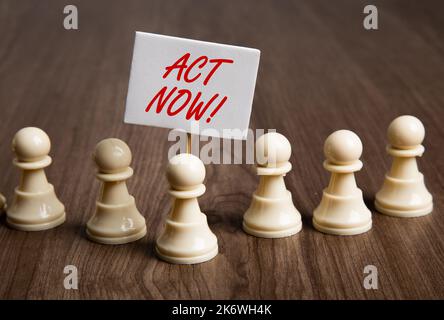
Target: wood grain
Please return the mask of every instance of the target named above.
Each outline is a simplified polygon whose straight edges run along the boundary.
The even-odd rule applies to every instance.
[[[67,209],[68,218],[63,226],[46,232],[26,233],[9,229],[2,218],[0,226],[0,299],[380,299],[444,299],[444,154],[442,145],[444,136],[444,21],[442,1],[372,1],[379,9],[379,31],[365,31],[362,25],[364,1],[349,0],[325,1],[214,1],[90,1],[82,0],[70,1],[79,8],[79,31],[65,31],[62,26],[64,1],[1,0],[0,5],[0,106],[1,110],[0,189],[10,200],[20,175],[11,164],[10,140],[19,128],[32,125],[43,128],[51,136],[53,163],[46,173]],[[199,202],[220,242],[220,254],[211,262],[193,266],[176,266],[159,261],[153,254],[153,244],[171,207],[164,175],[169,144],[167,140],[168,130],[122,124],[135,30],[259,48],[262,52],[251,123],[251,128],[273,128],[287,136],[292,144],[293,171],[286,177],[287,186],[303,216],[304,228],[297,236],[278,240],[256,239],[241,232],[241,220],[258,180],[249,165],[207,165],[207,192]],[[315,232],[311,224],[312,214],[328,181],[328,175],[322,168],[324,139],[334,130],[348,128],[358,133],[364,144],[364,169],[356,175],[369,207],[391,161],[384,151],[386,127],[392,119],[400,114],[413,114],[422,120],[426,127],[425,156],[418,162],[434,197],[435,209],[431,216],[409,219],[390,218],[373,212],[374,226],[369,233],[352,237],[334,237]],[[91,153],[98,140],[115,136],[126,141],[132,149],[135,175],[128,185],[146,219],[149,232],[143,240],[124,246],[105,246],[92,243],[85,238],[85,223],[93,212],[99,184],[95,179]],[[377,265],[379,273],[379,290],[363,289],[363,268],[369,264]],[[65,290],[63,268],[69,264],[77,265],[79,272],[79,290]]]

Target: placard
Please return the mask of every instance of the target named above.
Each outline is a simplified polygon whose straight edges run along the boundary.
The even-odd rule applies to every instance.
[[[260,54],[260,50],[234,46],[140,32],[136,32],[124,121],[128,123],[184,130],[190,133],[198,125],[199,134],[237,139],[246,139],[251,112]]]

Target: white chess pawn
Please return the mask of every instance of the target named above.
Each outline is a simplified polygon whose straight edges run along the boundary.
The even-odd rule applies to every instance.
[[[324,146],[324,152],[326,159],[323,164],[325,169],[331,172],[331,177],[328,187],[324,189],[322,199],[318,207],[314,210],[313,217],[313,225],[320,232],[337,235],[353,235],[363,233],[371,229],[372,223],[371,213],[364,203],[362,191],[357,187],[354,172],[359,171],[363,165],[359,159],[362,153],[362,144],[359,138],[354,132],[347,130],[340,130],[331,134],[326,140]]]
[[[53,185],[48,183],[44,169],[50,165],[52,160],[48,154],[51,146],[49,137],[43,130],[33,127],[27,127],[18,131],[15,135],[12,144],[16,157],[12,163],[21,170],[22,174],[19,186],[15,190],[14,198],[12,203],[7,209],[7,222],[10,227],[20,230],[27,231],[38,231],[52,228],[62,224],[65,220],[65,210],[64,205],[60,202],[55,193]]]
[[[286,137],[279,133],[272,132],[263,135],[256,140],[256,151],[257,173],[260,177],[260,181],[257,189],[253,194],[253,198],[249,208],[245,213],[243,219],[243,228],[246,233],[254,236],[266,238],[278,238],[291,236],[299,232],[302,227],[301,215],[293,204],[291,192],[286,187],[284,180],[285,174],[289,172],[292,167],[289,161],[291,154],[291,146]]]
[[[0,213],[6,209],[6,199],[0,192]]]
[[[416,157],[423,155],[424,147],[420,144],[424,141],[425,130],[423,125],[420,120],[413,116],[405,115],[393,120],[388,129],[388,136],[389,144],[387,147],[387,153],[393,157],[393,161],[391,169],[386,175],[382,188],[376,195],[375,206],[378,211],[387,215],[399,217],[416,217],[425,215],[431,213],[433,209],[433,200],[424,183],[424,177],[422,173],[418,171]]]
[[[201,212],[197,198],[205,193],[206,188],[203,183],[205,176],[205,167],[201,160],[192,154],[184,153],[175,156],[171,158],[167,167],[167,178],[171,187],[169,192],[173,199],[173,207],[166,221],[164,229],[156,243],[156,253],[162,259],[170,263],[183,264],[194,264],[204,262],[209,260],[216,256],[218,252],[218,246],[217,239],[208,226],[206,215]]]
[[[96,203],[96,209],[95,213],[87,223],[87,234],[89,239],[104,244],[123,244],[138,240],[146,235],[147,230],[145,220],[138,210],[136,206],[134,197],[129,194],[127,187],[126,182],[133,174],[133,170],[130,166],[132,157],[131,152],[127,144],[121,140],[113,138],[101,140],[97,145],[94,154],[94,159],[98,168],[97,179],[103,183],[98,201]]]

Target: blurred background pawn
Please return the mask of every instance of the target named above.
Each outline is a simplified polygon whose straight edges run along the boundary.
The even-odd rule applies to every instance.
[[[6,199],[0,192],[0,213],[2,213],[5,209],[6,211]]]

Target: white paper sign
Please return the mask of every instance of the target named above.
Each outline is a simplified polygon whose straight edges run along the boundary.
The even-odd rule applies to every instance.
[[[260,50],[146,33],[136,32],[124,122],[129,123],[185,130],[191,133],[192,123],[198,122],[200,134],[245,140],[249,123],[260,54]]]

